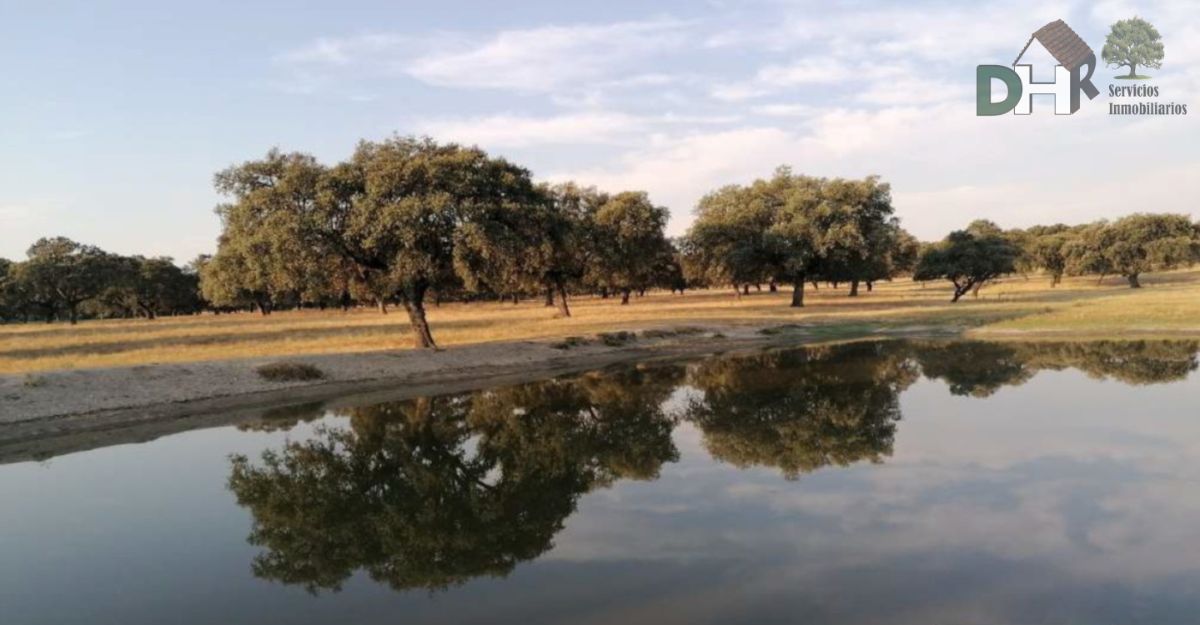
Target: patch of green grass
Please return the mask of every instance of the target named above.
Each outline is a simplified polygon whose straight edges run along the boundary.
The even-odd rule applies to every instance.
[[[1143,75],[1136,75],[1132,76],[1126,75],[1116,76],[1115,75],[1114,79],[1119,80],[1148,80],[1152,78],[1151,76]]]
[[[308,381],[322,379],[326,376],[322,371],[313,365],[291,362],[278,362],[260,366],[256,370],[260,377],[268,381],[275,382]]]

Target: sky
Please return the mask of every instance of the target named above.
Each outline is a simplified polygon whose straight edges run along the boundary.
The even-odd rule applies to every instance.
[[[768,0],[688,2],[523,2],[409,1],[331,2],[73,2],[0,0],[0,257],[17,258],[40,236],[63,235],[122,254],[169,255],[181,263],[214,249],[220,228],[211,176],[225,167],[262,156],[271,148],[308,152],[329,163],[348,157],[359,140],[414,134],[479,146],[530,168],[538,181],[574,180],[609,191],[642,190],[671,211],[669,235],[685,233],[698,199],[715,188],[768,176],[780,164],[811,175],[856,177],[875,174],[890,183],[901,223],[921,239],[935,240],[979,217],[1010,227],[1056,222],[1077,223],[1139,211],[1180,212],[1200,217],[1200,2],[1190,1],[819,2]],[[1162,69],[1148,70],[1163,102],[1188,103],[1190,115],[1173,117],[1108,116],[1108,85],[1125,70],[1100,67],[1093,79],[1102,94],[1071,116],[1054,116],[1050,97],[1038,95],[1032,116],[976,117],[973,103],[976,65],[1010,65],[1035,29],[1061,17],[1099,53],[1111,23],[1137,14],[1158,27],[1166,50]],[[1052,76],[1052,60],[1030,51],[1036,79]]]

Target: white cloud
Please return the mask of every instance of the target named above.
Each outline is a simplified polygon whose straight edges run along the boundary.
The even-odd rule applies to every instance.
[[[1032,117],[977,118],[970,103],[952,102],[929,106],[825,109],[803,118],[799,127],[746,126],[660,137],[656,144],[629,151],[612,165],[554,172],[554,179],[570,178],[609,189],[645,188],[655,200],[672,209],[671,233],[682,233],[691,222],[691,209],[704,193],[727,183],[743,183],[768,174],[781,163],[813,175],[854,177],[877,173],[893,184],[896,208],[906,227],[922,238],[935,239],[977,217],[991,218],[1006,226],[1026,226],[1041,222],[1082,222],[1144,210],[1181,212],[1200,216],[1189,199],[1200,194],[1200,163],[1184,151],[1173,153],[1162,150],[1178,132],[1178,119],[1154,119],[1118,126],[1097,106],[1064,121],[1038,108]]]
[[[800,104],[768,104],[752,107],[751,111],[756,114],[777,117],[807,117],[813,115],[815,110],[812,106]]]
[[[416,124],[415,131],[440,139],[494,148],[557,144],[585,144],[608,143],[628,134],[646,128],[646,120],[626,114],[602,112],[583,112],[549,117],[534,117],[505,114],[469,118],[424,120]]]
[[[649,135],[678,127],[707,126],[731,124],[740,121],[741,117],[736,115],[683,115],[672,113],[650,116],[634,115],[618,112],[595,110],[540,117],[505,113],[485,116],[461,118],[441,118],[420,120],[412,125],[416,132],[440,139],[478,145],[490,148],[516,148],[551,145],[587,145],[625,143],[630,144],[644,144]]]
[[[320,37],[308,45],[276,56],[276,61],[285,64],[331,65],[342,66],[370,59],[384,53],[394,53],[408,47],[418,44],[416,39],[393,34],[378,33],[346,37]]]
[[[419,79],[434,85],[453,87],[511,89],[521,91],[544,92],[568,85],[576,85],[609,76],[631,61],[680,46],[685,40],[681,22],[669,19],[596,25],[550,26],[521,30],[503,31],[484,41],[424,55],[410,62],[404,71]]]

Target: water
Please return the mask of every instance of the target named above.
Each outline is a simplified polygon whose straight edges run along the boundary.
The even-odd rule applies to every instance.
[[[994,344],[990,343],[877,342],[711,358],[684,364],[627,368],[469,394],[329,410],[317,404],[273,410],[256,421],[0,467],[0,624],[321,623],[1193,623],[1200,610],[1200,435],[1196,341],[1175,342]]]

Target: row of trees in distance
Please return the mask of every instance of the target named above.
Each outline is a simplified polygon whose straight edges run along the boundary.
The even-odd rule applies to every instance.
[[[848,284],[850,297],[898,275],[953,283],[953,302],[1004,275],[1044,272],[1055,286],[1066,275],[1122,275],[1136,288],[1142,273],[1188,265],[1200,258],[1200,227],[1184,215],[1136,214],[1116,221],[1007,230],[980,220],[936,243],[923,244],[903,229],[895,215],[889,186],[878,179],[817,178],[778,168],[770,178],[720,188],[700,200],[694,223],[685,236],[672,241],[664,234],[669,212],[638,190],[609,193],[571,183],[535,184],[528,170],[477,149],[408,136],[361,143],[348,160],[329,166],[306,154],[277,151],[217,173],[214,184],[229,200],[216,208],[223,227],[215,256],[201,256],[182,269],[164,258],[122,257],[62,238],[37,241],[23,262],[0,261],[0,319],[146,316],[253,308],[267,314],[278,308],[400,305],[407,311],[418,347],[436,346],[425,315],[429,301],[542,297],[568,317],[570,294],[591,293],[628,303],[631,295],[655,288],[732,287],[739,296],[752,288],[791,286],[791,306],[804,306],[805,284]]]
[[[151,319],[164,314],[192,314],[205,309],[199,293],[199,279],[194,271],[180,268],[168,257],[121,256],[62,237],[40,239],[28,249],[26,261],[15,262],[0,258],[0,321],[9,320],[28,321],[37,317],[49,321],[62,317],[74,323],[81,317],[144,317]]]

